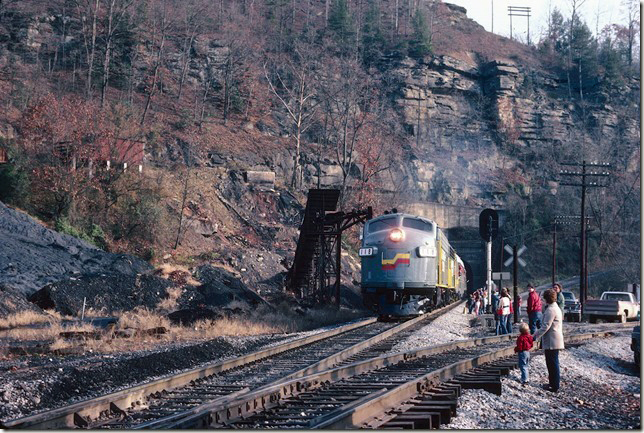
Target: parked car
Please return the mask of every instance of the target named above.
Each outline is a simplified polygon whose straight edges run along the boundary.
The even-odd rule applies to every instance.
[[[576,298],[573,292],[567,291],[562,291],[563,296],[565,301],[564,312],[564,319],[574,322],[581,322],[582,315],[581,308],[581,304]]]
[[[640,324],[634,327],[632,333],[632,337],[631,348],[634,353],[634,360],[635,364],[639,367],[640,363],[641,344],[640,333]]]
[[[584,309],[583,313],[588,316],[590,323],[596,323],[598,319],[611,320],[616,320],[624,323],[629,319],[633,319],[638,316],[640,309],[640,304],[632,293],[628,292],[618,292],[609,291],[602,293],[600,300],[587,300]]]

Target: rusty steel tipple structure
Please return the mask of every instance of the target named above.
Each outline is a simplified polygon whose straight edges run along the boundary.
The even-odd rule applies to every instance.
[[[341,240],[343,232],[356,224],[363,223],[372,218],[372,208],[348,212],[336,211],[340,195],[340,189],[309,189],[303,221],[300,227],[300,234],[292,267],[288,271],[286,282],[287,289],[297,294],[301,297],[307,297],[319,302],[325,302],[334,299],[336,305],[340,305],[341,265]]]

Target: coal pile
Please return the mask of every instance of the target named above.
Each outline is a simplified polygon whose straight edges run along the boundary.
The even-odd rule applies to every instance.
[[[12,287],[0,284],[0,318],[4,318],[9,315],[25,311],[42,312],[40,308],[28,301],[24,294]]]
[[[209,265],[202,265],[195,270],[194,277],[203,283],[196,287],[184,286],[184,292],[178,300],[179,309],[169,314],[168,317],[173,323],[189,325],[202,320],[214,320],[226,317],[236,316],[245,314],[262,305],[268,305],[268,303],[256,293],[245,285],[242,281],[226,270]]]
[[[257,307],[267,302],[256,293],[245,285],[242,281],[226,270],[209,265],[202,265],[195,270],[194,274],[195,278],[204,283],[196,289],[203,297],[201,302],[207,306],[216,307],[224,307],[234,301],[239,301],[247,304],[252,307]]]
[[[39,290],[27,299],[43,309],[53,309],[63,314],[70,315],[76,315],[81,311],[84,297],[86,300],[86,308],[105,311],[106,313],[132,310],[137,307],[156,308],[160,301],[167,297],[167,288],[173,285],[171,281],[152,275],[139,275],[135,276],[121,275],[85,275],[56,282],[48,285]]]
[[[0,272],[0,283],[13,287],[26,294],[31,294],[45,285],[70,277],[76,277],[82,274],[110,274],[134,276],[150,269],[150,265],[143,260],[129,255],[108,253],[77,238],[48,229],[24,213],[9,208],[0,201]]]

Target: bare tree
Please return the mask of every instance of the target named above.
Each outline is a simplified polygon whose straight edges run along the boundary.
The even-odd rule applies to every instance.
[[[131,5],[133,4],[134,0],[109,0],[107,15],[107,24],[105,34],[105,54],[103,64],[103,75],[101,85],[101,107],[104,107],[106,89],[109,81],[110,67],[112,53],[112,49],[114,37],[124,16]]]
[[[160,28],[160,40],[157,51],[156,60],[153,68],[152,79],[149,88],[145,106],[140,123],[140,125],[144,125],[145,119],[151,103],[152,98],[156,92],[159,77],[159,73],[163,60],[163,53],[166,40],[167,34],[172,25],[172,21],[168,19],[167,1],[163,0],[162,15],[160,19],[159,30]],[[156,31],[156,25],[154,25],[155,29]]]
[[[631,0],[626,0],[625,2],[627,10],[628,29],[627,36],[627,57],[629,66],[632,66],[633,58],[633,49],[635,45],[636,38],[640,28],[639,15],[639,1]]]
[[[181,237],[185,230],[183,222],[184,211],[186,208],[186,203],[188,198],[190,186],[190,180],[192,173],[192,143],[187,143],[183,149],[182,148],[184,158],[185,168],[185,172],[183,175],[183,185],[181,199],[181,204],[179,210],[179,214],[177,232],[173,248],[176,250],[181,241]]]
[[[367,108],[371,98],[371,78],[363,73],[359,64],[353,60],[344,60],[331,66],[325,79],[323,88],[325,113],[329,121],[331,139],[335,144],[335,151],[337,160],[342,170],[343,179],[341,187],[342,193],[346,191],[348,179],[354,164],[356,146],[361,138],[360,134],[366,120]]]
[[[87,62],[86,94],[87,99],[91,99],[92,78],[96,48],[97,26],[97,22],[100,4],[99,0],[77,0],[76,5],[82,26],[82,30]],[[91,17],[91,29],[87,26],[88,17]]]
[[[569,98],[572,99],[572,87],[570,74],[570,70],[572,67],[572,58],[574,26],[576,21],[578,18],[578,11],[581,6],[587,1],[585,0],[569,0],[570,5],[572,10],[569,28],[568,60],[567,71],[567,80],[568,86]],[[581,62],[579,62],[579,75],[581,81]],[[580,93],[581,91],[581,85],[580,87]]]
[[[271,74],[268,69],[268,63],[264,64],[264,72],[271,91],[286,111],[294,129],[295,145],[295,150],[293,158],[293,173],[291,181],[291,187],[300,187],[301,181],[300,156],[302,136],[312,124],[317,112],[318,103],[315,99],[317,93],[315,88],[316,77],[313,71],[313,62],[308,53],[304,53],[304,47],[295,45],[294,58],[289,60],[282,66],[273,65]]]
[[[205,25],[208,19],[208,9],[202,4],[191,2],[185,2],[184,17],[183,40],[181,56],[181,72],[177,100],[180,101],[183,93],[185,80],[190,62],[193,43]]]

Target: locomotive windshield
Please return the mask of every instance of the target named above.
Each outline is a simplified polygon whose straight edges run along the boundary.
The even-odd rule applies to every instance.
[[[368,227],[368,232],[371,233],[392,228],[398,226],[398,222],[396,217],[387,218],[371,222]]]
[[[402,226],[418,230],[429,232],[433,232],[433,227],[431,223],[419,219],[411,218],[404,218]]]

